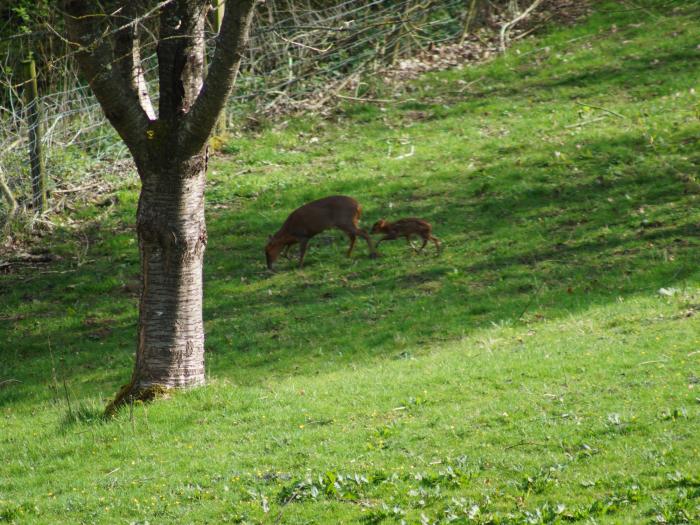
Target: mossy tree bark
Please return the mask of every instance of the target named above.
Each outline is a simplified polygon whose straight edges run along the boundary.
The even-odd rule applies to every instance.
[[[131,399],[146,398],[165,388],[196,386],[204,383],[204,338],[202,314],[202,268],[207,237],[204,216],[204,191],[207,162],[207,142],[235,80],[247,40],[255,0],[229,0],[208,73],[204,69],[205,45],[204,22],[212,3],[202,0],[173,0],[169,2],[64,0],[69,41],[74,44],[79,65],[108,118],[128,147],[135,161],[142,183],[137,216],[137,225],[142,277],[136,358],[131,381],[123,388],[108,408],[108,413]],[[140,58],[140,27],[149,16],[158,16],[157,47],[159,99],[157,116],[151,103]]]

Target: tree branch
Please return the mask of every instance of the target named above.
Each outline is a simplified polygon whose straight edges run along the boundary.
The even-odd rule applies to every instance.
[[[543,0],[534,0],[530,6],[512,20],[502,25],[500,32],[500,49],[502,53],[506,53],[506,47],[508,40],[508,32],[518,23],[522,20],[526,18],[529,14],[541,4]]]
[[[232,88],[239,70],[245,46],[247,45],[254,7],[256,0],[229,0],[220,32],[217,37],[214,55],[204,84],[191,109],[185,118],[179,134],[179,145],[183,155],[191,155],[200,150],[208,139]]]
[[[11,190],[7,184],[4,177],[2,166],[0,166],[0,191],[3,195],[7,201],[8,207],[9,207],[8,216],[12,217],[16,212],[18,207],[17,202]]]
[[[66,23],[69,39],[78,49],[76,56],[82,72],[86,77],[107,118],[120,135],[135,157],[140,157],[143,152],[139,150],[149,123],[149,117],[141,105],[138,92],[133,81],[133,68],[128,76],[123,74],[124,66],[115,67],[115,56],[109,38],[105,38],[102,32],[108,29],[108,15],[102,11],[97,11],[100,4],[86,0],[64,0],[64,7],[66,14]],[[120,44],[116,46],[126,51],[135,49],[133,35],[129,38],[123,34],[120,27]]]
[[[138,20],[137,6],[139,1],[127,2],[122,11],[126,23],[120,26],[115,35],[115,43],[116,65],[122,78],[128,79],[132,88],[138,94],[139,104],[150,120],[155,120],[156,116],[149,95],[141,60],[140,51],[139,23],[131,23]]]
[[[162,9],[160,16],[159,43],[157,48],[160,92],[159,107],[159,116],[164,121],[173,122],[187,112],[201,89],[204,67],[204,24],[210,3],[206,0],[174,1]]]

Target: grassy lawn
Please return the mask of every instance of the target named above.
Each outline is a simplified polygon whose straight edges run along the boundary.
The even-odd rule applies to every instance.
[[[133,224],[139,188],[128,176],[108,207],[90,206],[73,212],[43,243],[62,259],[41,269],[0,275],[0,523],[422,523],[700,523],[700,179],[700,1],[596,2],[594,15],[574,27],[553,28],[489,64],[431,74],[402,86],[385,86],[377,98],[397,97],[393,105],[346,103],[331,119],[283,117],[259,132],[229,141],[210,167],[205,297],[209,385],[147,405],[139,404],[106,421],[99,417],[106,402],[130,376],[136,340],[138,258]],[[265,270],[263,246],[290,211],[306,201],[332,194],[349,194],[363,203],[365,228],[379,218],[422,217],[431,222],[444,247],[442,255],[413,255],[404,241],[382,243],[378,260],[371,260],[361,239],[352,258],[346,258],[347,238],[335,231],[313,239],[303,271],[281,258],[273,275]]]

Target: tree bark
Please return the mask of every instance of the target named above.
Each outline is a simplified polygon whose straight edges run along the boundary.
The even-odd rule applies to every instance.
[[[131,381],[125,385],[107,409],[108,414],[129,399],[150,399],[167,388],[199,386],[205,382],[203,320],[202,316],[203,262],[207,238],[204,211],[204,195],[207,155],[206,149],[190,159],[168,163],[147,165],[139,168],[142,184],[137,213],[137,230],[141,268],[141,287],[136,358]]]
[[[205,45],[204,22],[211,3],[207,0],[174,0],[161,2],[149,11],[140,2],[110,1],[98,3],[87,0],[64,0],[67,29],[80,66],[111,124],[115,127],[133,155],[142,183],[137,216],[137,225],[142,275],[136,359],[131,381],[123,387],[105,411],[109,415],[125,402],[134,399],[150,399],[168,388],[197,386],[204,383],[204,336],[202,316],[202,269],[207,236],[204,215],[204,188],[207,163],[207,142],[234,83],[248,38],[255,0],[237,0],[229,3],[217,38],[213,59],[206,78],[204,68]],[[139,24],[150,14],[160,17],[157,41],[159,95],[158,116],[154,113],[146,87],[140,56]]]
[[[207,236],[204,214],[204,193],[206,162],[204,154],[183,163],[174,174],[159,168],[152,174],[145,174],[137,215],[137,227],[142,275],[142,290],[139,310],[138,345],[134,375],[135,382],[134,389],[138,390],[157,384],[168,387],[197,385],[204,382],[204,337],[202,315],[202,268]]]

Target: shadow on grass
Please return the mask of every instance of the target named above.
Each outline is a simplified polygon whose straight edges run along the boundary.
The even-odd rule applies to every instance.
[[[295,203],[293,188],[274,219],[258,213],[255,201],[237,216],[212,211],[209,218],[210,243],[207,255],[205,304],[211,371],[247,383],[264,383],[271,374],[314,373],[329,366],[320,355],[340,355],[334,366],[399,354],[407,348],[458,338],[492,323],[529,317],[528,308],[550,319],[625,296],[672,286],[696,274],[698,226],[692,216],[665,218],[646,227],[629,212],[641,203],[649,209],[686,198],[678,181],[671,176],[656,177],[633,172],[601,184],[596,170],[610,167],[592,165],[574,179],[558,177],[554,186],[544,175],[563,168],[534,160],[515,169],[509,162],[493,164],[484,171],[505,174],[487,193],[480,192],[481,178],[436,177],[431,181],[435,192],[424,201],[409,198],[415,184],[409,180],[396,183],[406,199],[395,209],[372,208],[372,214],[419,215],[431,220],[446,246],[441,257],[411,255],[404,243],[382,244],[383,258],[370,262],[362,245],[349,261],[343,255],[347,241],[340,232],[314,240],[304,270],[291,269],[295,263],[281,263],[275,275],[264,271],[262,252],[266,232],[275,230]],[[36,308],[29,308],[19,328],[6,330],[15,361],[6,374],[24,382],[0,391],[0,404],[16,402],[28,396],[46,398],[52,369],[80,395],[94,395],[97,388],[109,393],[129,376],[134,348],[135,298],[114,285],[110,291],[93,284],[114,274],[110,261],[103,258],[61,277],[60,287],[52,274],[35,278],[29,291],[11,297],[17,304],[43,296]],[[363,202],[384,201],[368,177],[318,187],[318,194],[351,193]],[[635,157],[634,142],[623,136],[618,142],[590,146],[623,152],[620,164]],[[76,411],[66,422],[94,420],[97,409]],[[75,314],[61,322],[59,311],[68,303]],[[122,314],[90,321],[97,312],[116,311]],[[229,234],[247,222],[241,237]],[[135,260],[122,273],[133,271]],[[529,174],[523,183],[516,175]],[[54,324],[41,325],[52,316]],[[509,180],[509,169],[518,181]]]
[[[465,214],[457,218],[448,210],[435,212],[435,202],[409,203],[411,211],[430,219],[446,243],[445,253],[439,258],[408,257],[401,242],[394,247],[383,246],[384,257],[378,261],[341,262],[344,239],[329,247],[315,246],[310,250],[308,267],[303,271],[289,270],[286,278],[253,272],[249,266],[262,264],[257,257],[243,263],[210,255],[210,265],[223,264],[221,274],[245,275],[249,283],[268,286],[272,294],[262,289],[253,293],[226,293],[227,287],[213,285],[206,311],[208,319],[216,320],[208,336],[231,350],[217,353],[214,372],[235,376],[243,382],[259,382],[266,376],[247,378],[235,368],[253,366],[277,373],[295,373],[300,362],[306,363],[310,356],[341,352],[343,362],[398,354],[404,347],[459,338],[473,330],[504,319],[514,321],[527,314],[528,304],[545,317],[553,318],[641,292],[652,292],[684,281],[698,273],[694,261],[698,254],[697,236],[700,230],[693,217],[678,214],[645,224],[643,216],[629,215],[638,207],[655,208],[689,198],[676,178],[633,173],[601,185],[594,170],[561,184],[556,193],[546,184],[515,192],[502,187],[488,198],[474,196],[475,181],[462,187],[452,186],[447,178],[432,183],[451,188],[449,202],[462,201]],[[237,252],[255,254],[260,245],[249,241],[234,248]],[[371,181],[355,181],[356,195],[364,194]],[[238,327],[229,345],[225,341],[228,322]],[[629,148],[624,136],[617,145],[606,141],[605,147]],[[548,166],[524,165],[522,171],[548,170]],[[548,223],[536,220],[547,215]],[[462,234],[466,239],[452,242]]]
[[[249,384],[264,384],[272,374],[314,374],[373,359],[395,356],[439,342],[458,339],[492,323],[527,321],[560,317],[627,296],[673,286],[697,275],[699,219],[693,212],[695,202],[675,176],[671,156],[668,169],[638,163],[639,153],[652,157],[664,154],[648,150],[639,136],[621,133],[617,138],[587,142],[588,156],[583,156],[572,143],[556,146],[572,160],[567,164],[554,162],[554,146],[541,144],[533,154],[525,147],[490,143],[482,148],[497,159],[474,173],[431,176],[429,192],[411,177],[399,177],[380,189],[372,177],[356,177],[309,186],[302,182],[281,192],[273,190],[243,201],[237,214],[209,210],[209,241],[206,260],[205,311],[210,371]],[[3,339],[1,380],[10,378],[22,381],[0,389],[0,405],[49,399],[52,374],[67,382],[78,397],[114,392],[130,375],[135,344],[136,297],[124,289],[124,282],[138,272],[137,249],[121,247],[101,253],[98,245],[108,242],[108,234],[97,232],[95,260],[70,270],[58,263],[51,271],[67,273],[3,275],[0,288],[6,300],[0,327]],[[412,257],[403,242],[382,245],[383,258],[371,262],[360,244],[351,260],[343,257],[347,241],[340,233],[313,240],[304,271],[292,269],[293,263],[280,263],[276,275],[265,271],[262,251],[267,234],[276,230],[288,213],[309,197],[338,193],[354,194],[365,206],[365,228],[376,218],[418,215],[432,222],[445,247],[441,257]],[[684,52],[659,57],[660,65],[649,72],[646,58],[628,60],[622,68],[600,68],[528,84],[520,89],[484,90],[477,97],[521,96],[524,90],[623,84],[626,73],[649,74],[648,82],[678,70],[677,65],[695,56]],[[97,406],[69,414],[64,424],[97,421]]]

